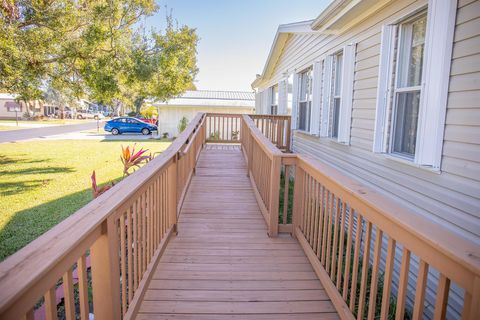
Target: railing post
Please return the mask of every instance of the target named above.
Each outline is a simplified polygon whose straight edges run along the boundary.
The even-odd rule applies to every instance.
[[[251,171],[252,171],[253,153],[253,141],[254,139],[249,129],[248,131],[246,139],[248,139],[247,153],[248,157],[248,161],[247,176],[249,176]]]
[[[104,222],[102,235],[98,238],[92,246],[90,251],[91,259],[92,282],[94,313],[95,319],[117,320],[121,318],[120,297],[120,278],[118,248],[117,230],[116,219],[108,219]]]
[[[272,159],[271,171],[270,176],[270,183],[269,218],[269,237],[276,237],[278,234],[279,207],[279,198],[281,163],[281,156],[274,155]]]
[[[285,137],[287,141],[286,142],[286,151],[289,152],[291,151],[291,142],[292,138],[291,131],[291,117],[288,117],[287,122],[286,137]]]
[[[303,191],[304,185],[304,180],[305,174],[303,170],[299,167],[297,162],[297,164],[295,167],[294,193],[293,198],[292,227],[292,235],[295,239],[297,234],[295,234],[297,226],[299,226],[301,222],[302,208],[302,201],[304,190]]]
[[[174,225],[173,232],[177,232],[176,228],[177,218],[178,197],[177,192],[177,179],[178,173],[177,175],[178,165],[178,154],[174,158],[172,163],[168,169],[167,184],[168,188],[170,191],[168,194],[168,203],[167,201],[168,209],[168,227]]]

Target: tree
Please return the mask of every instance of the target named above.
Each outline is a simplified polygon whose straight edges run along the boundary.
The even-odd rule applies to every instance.
[[[143,106],[140,112],[141,115],[147,119],[151,119],[158,116],[157,108],[151,105],[146,105],[144,106]]]
[[[144,32],[135,35],[132,41],[133,47],[129,68],[126,68],[125,83],[123,87],[130,88],[134,88],[134,97],[133,99],[137,114],[139,112],[146,99],[151,99],[165,101],[184,92],[186,90],[192,87],[194,79],[198,71],[196,64],[196,48],[198,41],[198,37],[195,30],[186,26],[179,27],[174,25],[173,20],[171,16],[167,16],[167,26],[164,32],[151,32],[147,37]]]
[[[85,78],[95,76],[98,67],[107,66],[115,69],[128,55],[129,42],[135,25],[142,17],[152,14],[157,8],[154,0],[108,0],[110,1],[63,0],[37,1],[33,0],[3,0],[0,4],[0,90],[19,94],[20,99],[28,101],[40,98],[46,82],[57,82],[57,90],[67,87],[74,92],[87,92]],[[101,80],[105,89],[111,89],[112,80],[106,77]]]

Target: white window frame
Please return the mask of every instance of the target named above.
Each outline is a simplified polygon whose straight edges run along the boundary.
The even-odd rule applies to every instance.
[[[270,92],[270,103],[269,114],[273,115],[277,115],[279,110],[279,86],[277,83],[269,88]],[[275,90],[276,88],[276,92],[275,94]]]
[[[402,64],[401,58],[401,54],[406,52],[410,53],[411,51],[410,39],[413,31],[409,29],[407,36],[410,38],[404,38],[405,29],[407,28],[412,29],[412,22],[419,20],[426,16],[426,12],[422,11],[402,21],[398,26],[398,40],[396,41],[397,53],[396,55],[395,76],[393,91],[391,117],[391,122],[389,130],[388,153],[394,156],[407,160],[414,160],[415,154],[411,156],[407,154],[394,151],[394,141],[396,128],[397,104],[398,93],[410,93],[419,92],[421,101],[423,93],[422,84],[414,86],[404,86],[400,77],[408,75],[408,70],[409,64]],[[421,70],[422,78],[421,83],[423,82],[424,70]],[[409,47],[404,47],[406,42]],[[420,113],[421,104],[419,105],[419,111]],[[417,130],[418,128],[418,118],[417,120]],[[408,41],[401,41],[406,39]],[[416,135],[418,138],[418,133]]]
[[[420,102],[417,131],[415,157],[409,161],[416,165],[440,172],[448,92],[457,3],[456,0],[451,1],[429,0],[427,8],[427,20],[424,57],[421,88],[422,92]],[[382,33],[379,79],[373,151],[379,153],[388,153],[387,142],[388,131],[392,129],[388,122],[388,113],[391,108],[390,103],[392,85],[391,80],[393,67],[394,37],[396,33],[395,27],[398,23],[383,26]],[[400,19],[405,20],[414,15],[413,14]]]
[[[297,115],[297,123],[296,128],[301,131],[309,133],[310,131],[312,115],[312,96],[313,92],[312,89],[313,71],[313,67],[311,66],[298,73],[298,92]],[[300,105],[305,102],[306,111],[305,128],[300,128]],[[307,86],[306,93],[306,100],[301,100],[302,91],[304,82]],[[305,82],[304,81],[304,77],[311,77]]]
[[[320,136],[323,137],[328,137],[337,142],[342,144],[349,145],[350,141],[351,123],[351,119],[353,103],[353,96],[354,76],[356,56],[356,43],[351,43],[346,45],[340,50],[326,57],[324,61],[323,76],[323,89]],[[335,60],[342,53],[342,67],[340,76],[341,80],[339,84],[340,86],[339,94],[335,96],[336,71]],[[333,121],[334,99],[340,99],[337,136],[332,136]]]
[[[331,91],[332,93],[330,105],[329,107],[330,109],[329,113],[331,122],[329,126],[329,137],[336,139],[338,139],[338,136],[340,124],[340,112],[342,100],[343,65],[344,63],[344,51],[340,50],[333,55],[333,75],[331,83]],[[335,104],[336,100],[339,100],[338,107],[338,114],[336,117],[335,110]],[[339,60],[340,64],[341,68],[339,68]],[[341,57],[341,59],[338,58]]]

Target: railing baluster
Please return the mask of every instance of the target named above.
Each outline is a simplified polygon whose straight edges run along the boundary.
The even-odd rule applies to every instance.
[[[326,260],[325,264],[326,270],[328,274],[330,271],[331,250],[332,230],[333,211],[333,207],[334,197],[333,193],[329,193],[329,204],[327,208],[328,212],[327,229],[327,239]]]
[[[374,249],[374,258],[372,267],[372,271],[370,291],[369,305],[368,310],[368,314],[367,319],[372,320],[375,318],[376,304],[377,297],[378,279],[378,272],[380,260],[382,251],[383,231],[376,227],[376,235]]]
[[[388,243],[388,247],[387,251],[386,260],[385,272],[383,284],[384,285],[383,289],[381,310],[380,319],[387,319],[389,314],[390,298],[391,292],[393,271],[395,260],[395,254],[396,242],[393,238],[389,237]]]
[[[318,223],[317,223],[319,231],[318,230],[317,249],[317,257],[320,258],[322,254],[323,251],[321,243],[322,242],[324,229],[323,230],[324,212],[324,199],[325,189],[323,185],[321,185],[320,192],[319,197],[320,195],[319,216]]]
[[[128,260],[127,258],[128,271],[127,275],[128,279],[128,302],[129,304],[132,299],[133,293],[133,265],[133,251],[132,228],[132,223],[133,225],[132,216],[132,207],[130,204],[127,209],[126,215],[127,219],[127,243],[128,247],[127,250]]]
[[[29,310],[28,310],[22,318],[22,320],[34,320],[34,310],[33,308]]]
[[[434,320],[440,320],[445,319],[447,306],[448,302],[448,298],[450,286],[450,280],[445,275],[441,273],[440,276],[437,289],[437,293],[435,305]]]
[[[408,284],[408,278],[410,262],[410,251],[404,247],[403,249],[399,285],[397,296],[396,311],[396,320],[400,320],[404,319],[405,305],[406,295]]]
[[[44,296],[45,311],[45,315],[47,320],[56,320],[57,318],[57,312],[56,293],[56,289],[57,288],[53,287],[46,292]]]
[[[335,206],[335,213],[333,243],[332,254],[331,269],[330,267],[331,272],[331,276],[332,282],[335,282],[336,276],[336,263],[337,255],[338,237],[338,233],[340,214],[340,199],[337,197],[334,198],[336,199]]]
[[[322,249],[321,258],[321,262],[324,267],[325,265],[326,256],[327,250],[327,244],[328,224],[328,220],[329,214],[328,210],[329,206],[329,199],[330,191],[327,189],[325,189],[325,201],[323,205],[322,204],[323,218],[322,239],[322,243],[321,247]]]
[[[125,214],[123,211],[119,218],[120,228],[120,249],[121,255],[120,259],[121,267],[121,287],[122,309],[122,314],[125,314],[127,309],[127,276],[126,271],[127,267],[126,256],[125,231]]]
[[[366,292],[367,287],[368,275],[370,252],[370,246],[372,229],[372,225],[370,221],[367,221],[365,241],[364,244],[362,271],[360,287],[359,300],[357,316],[357,319],[363,319],[364,312],[365,308]]]
[[[352,312],[355,310],[356,296],[358,272],[359,257],[360,251],[361,240],[363,217],[357,212],[357,225],[355,238],[354,249],[354,253],[352,271],[352,278],[350,296],[350,302],[349,307]],[[353,220],[353,214],[352,217]]]
[[[318,249],[319,226],[320,216],[320,211],[321,211],[320,207],[320,203],[321,185],[316,180],[315,183],[315,190],[314,194],[315,202],[315,209],[314,230],[314,234],[312,242],[313,242],[313,249],[314,253],[316,253]]]
[[[416,288],[415,293],[415,299],[413,315],[413,319],[419,319],[423,317],[424,303],[426,287],[429,267],[427,263],[422,259],[420,259],[419,269],[418,272]]]
[[[346,229],[345,231],[346,215],[346,206],[345,202],[342,202],[342,214],[341,212],[342,217],[340,229],[340,233],[339,248],[338,253],[339,251],[338,257],[336,286],[339,291],[341,290],[341,275],[343,264],[343,260],[344,244],[345,238],[344,240]]]
[[[75,311],[74,292],[73,279],[72,270],[70,269],[64,274],[63,279],[64,302],[65,308],[65,318],[68,320],[74,320],[75,318]]]
[[[81,320],[89,320],[89,311],[88,288],[88,279],[87,272],[86,257],[84,253],[77,261],[77,269],[79,289],[79,296],[80,316]]]
[[[348,221],[348,232],[346,250],[346,254],[344,277],[343,291],[342,296],[345,301],[347,300],[348,291],[350,278],[350,270],[351,252],[352,248],[353,226],[353,222],[354,224],[353,215],[353,209],[350,205],[348,215],[349,218]]]
[[[91,256],[92,280],[93,299],[94,315],[96,319],[116,320],[121,318],[120,301],[120,286],[119,282],[120,276],[118,257],[119,248],[118,247],[118,227],[116,219],[107,219],[104,223],[104,232],[95,242],[91,248],[90,252]]]

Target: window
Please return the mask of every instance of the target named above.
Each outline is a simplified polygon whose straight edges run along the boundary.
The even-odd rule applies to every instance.
[[[331,111],[332,117],[331,121],[332,125],[330,129],[330,136],[336,138],[338,137],[339,121],[341,101],[341,87],[342,83],[343,51],[338,53],[334,56],[334,73],[333,86],[332,113]]]
[[[298,129],[304,131],[310,131],[311,106],[312,94],[312,70],[310,67],[309,69],[301,73],[299,77],[300,87],[299,95],[298,116]]]
[[[378,153],[388,153],[413,162],[417,165],[440,170],[448,93],[455,23],[457,9],[455,1],[444,1],[429,0],[427,9],[404,18],[398,22],[382,26],[381,47],[373,150]]]
[[[278,85],[275,85],[270,88],[271,90],[271,99],[270,110],[270,114],[275,115],[279,114],[278,113],[278,98],[279,96]]]
[[[293,74],[290,74],[287,79],[287,114],[291,114],[292,113],[293,95],[293,78],[294,78]]]
[[[426,26],[426,13],[400,24],[397,45],[397,67],[394,91],[390,147],[390,152],[411,159],[415,156],[419,112],[420,108],[420,100],[422,92],[421,86],[425,44]]]
[[[5,103],[5,107],[6,107],[8,112],[13,112],[17,111],[21,112],[22,111],[22,107],[19,103],[10,101],[8,101]]]

